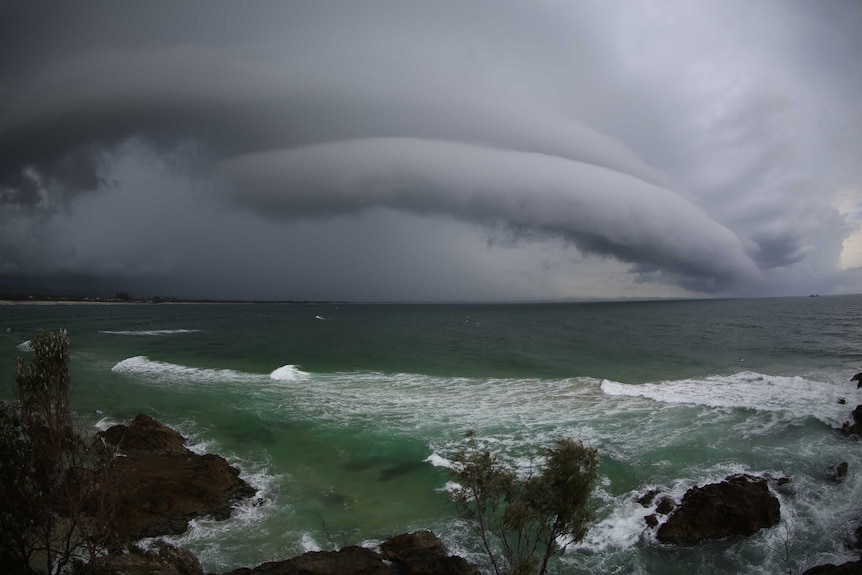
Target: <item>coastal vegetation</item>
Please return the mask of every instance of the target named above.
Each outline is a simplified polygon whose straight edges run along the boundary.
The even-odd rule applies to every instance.
[[[0,561],[9,573],[61,573],[74,562],[92,559],[109,548],[117,546],[112,527],[117,489],[112,471],[115,460],[109,446],[79,431],[70,409],[69,341],[65,330],[55,332],[40,332],[30,342],[33,353],[29,362],[17,359],[15,384],[16,402],[0,404],[0,490],[5,494],[0,513]]]
[[[479,539],[496,575],[508,574],[513,575],[546,574],[550,558],[564,552],[567,546],[584,538],[593,515],[589,503],[598,463],[597,452],[577,441],[559,438],[545,450],[542,464],[532,464],[524,475],[503,463],[498,455],[480,444],[473,431],[467,433],[467,447],[456,454],[451,471],[457,486],[450,494],[460,516],[466,520]]]

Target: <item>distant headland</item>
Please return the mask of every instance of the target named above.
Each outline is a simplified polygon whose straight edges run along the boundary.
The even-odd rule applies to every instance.
[[[123,291],[111,296],[98,296],[71,294],[17,293],[0,293],[0,305],[29,304],[182,304],[257,304],[261,303],[272,304],[320,304],[343,303],[330,301],[292,300],[255,300],[178,298],[171,296],[163,296],[133,297]]]

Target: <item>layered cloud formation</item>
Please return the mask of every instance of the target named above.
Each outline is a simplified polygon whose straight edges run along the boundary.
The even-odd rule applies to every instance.
[[[88,277],[189,296],[315,299],[524,299],[711,294],[732,295],[859,291],[855,255],[843,249],[858,229],[862,175],[853,153],[861,151],[862,113],[851,92],[862,91],[862,77],[849,52],[860,46],[861,11],[852,3],[825,10],[790,4],[690,6],[599,3],[505,4],[304,3],[245,6],[232,3],[154,3],[132,9],[96,2],[57,7],[64,25],[50,24],[40,3],[5,6],[0,67],[0,274],[22,282]]]

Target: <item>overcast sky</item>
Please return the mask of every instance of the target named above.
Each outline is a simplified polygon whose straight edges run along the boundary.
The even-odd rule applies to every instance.
[[[52,2],[0,0],[0,284],[75,289],[86,286],[140,296],[384,301],[539,300],[591,297],[690,297],[862,293],[862,4],[856,0],[669,0],[232,2]]]

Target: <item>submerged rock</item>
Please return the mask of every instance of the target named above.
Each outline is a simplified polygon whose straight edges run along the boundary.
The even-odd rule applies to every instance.
[[[844,462],[830,466],[824,471],[824,476],[829,481],[838,484],[844,481],[848,471],[848,462],[844,461]]]
[[[115,426],[101,434],[104,440],[124,452],[126,456],[117,458],[114,470],[119,487],[115,525],[119,536],[126,539],[180,534],[187,530],[189,520],[202,516],[211,516],[217,519],[227,519],[231,512],[231,506],[239,500],[253,496],[257,491],[239,477],[239,471],[217,454],[198,455],[184,447],[185,440],[179,433],[147,416],[137,416],[130,426]]]
[[[857,389],[862,388],[862,372],[856,374],[851,378],[851,382],[857,382]]]
[[[679,506],[658,529],[657,538],[662,542],[680,545],[694,545],[704,541],[736,536],[749,536],[761,529],[775,526],[780,521],[780,502],[770,491],[766,479],[747,475],[735,475],[727,478],[722,482],[688,489]]]

